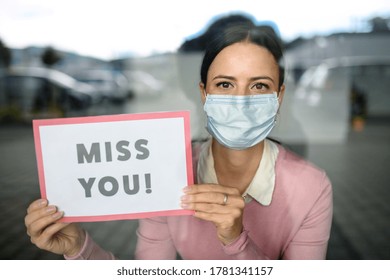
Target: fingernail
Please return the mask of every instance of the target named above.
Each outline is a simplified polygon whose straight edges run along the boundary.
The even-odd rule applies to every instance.
[[[186,195],[184,195],[181,197],[181,201],[183,202],[187,202],[190,201],[190,196]]]
[[[189,209],[189,204],[183,203],[181,203],[181,207],[184,209]]]
[[[186,193],[190,191],[190,187],[189,186],[185,186],[187,187],[183,188],[183,192]]]
[[[56,207],[54,206],[49,206],[46,208],[46,212],[49,213],[51,213],[56,211]]]
[[[52,218],[57,219],[63,216],[64,212],[63,211],[59,211],[55,213],[52,215]]]
[[[47,200],[45,199],[40,199],[39,204],[39,206],[46,206],[47,202]]]

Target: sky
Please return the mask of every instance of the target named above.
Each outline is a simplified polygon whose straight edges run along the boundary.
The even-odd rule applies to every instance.
[[[174,52],[185,40],[203,32],[215,17],[235,13],[242,13],[252,16],[256,22],[272,22],[276,24],[283,40],[290,41],[300,36],[307,37],[330,34],[334,32],[353,32],[367,29],[366,20],[375,16],[390,17],[390,0],[325,0],[321,1],[305,0],[192,0],[74,0],[0,0],[0,39],[10,48],[23,48],[29,46],[51,46],[58,49],[104,59],[113,59],[131,55],[136,56],[146,56],[157,53]]]

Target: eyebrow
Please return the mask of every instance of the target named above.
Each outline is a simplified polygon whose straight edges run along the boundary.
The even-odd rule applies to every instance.
[[[236,78],[232,76],[220,75],[215,76],[212,80],[221,79],[223,79],[236,80]]]
[[[256,76],[258,77],[254,77],[250,78],[250,81],[260,80],[264,79],[269,80],[274,83],[274,81],[271,77],[267,76]]]
[[[273,79],[271,77],[267,76],[258,76],[254,77],[252,77],[248,80],[252,81],[265,79],[268,80],[269,80],[273,83],[275,83]],[[236,78],[232,76],[222,75],[218,75],[216,76],[211,80],[220,79],[225,79],[232,80],[236,80]]]

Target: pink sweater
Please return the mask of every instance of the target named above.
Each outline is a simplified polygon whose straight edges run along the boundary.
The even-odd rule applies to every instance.
[[[325,172],[278,145],[279,151],[275,168],[276,173],[274,194],[270,206],[264,206],[254,200],[246,204],[243,218],[244,232],[232,243],[225,246],[218,240],[215,228],[212,223],[188,216],[160,217],[140,220],[136,253],[136,259],[176,259],[176,252],[184,259],[242,259],[325,259],[330,232],[332,217],[332,190],[330,182]],[[103,250],[88,236],[83,248],[79,254],[71,259],[110,259],[115,258],[112,254]]]

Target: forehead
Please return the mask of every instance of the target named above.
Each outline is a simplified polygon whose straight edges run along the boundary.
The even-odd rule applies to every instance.
[[[252,43],[244,42],[239,42],[231,45],[225,48],[216,56],[209,69],[208,77],[215,75],[226,74],[235,76],[240,75],[254,76],[261,75],[268,75],[277,77],[278,73],[278,66],[271,52],[265,48]]]

